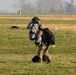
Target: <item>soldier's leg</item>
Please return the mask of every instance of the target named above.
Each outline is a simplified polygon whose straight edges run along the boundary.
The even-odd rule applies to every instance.
[[[47,63],[50,63],[51,62],[49,53],[48,52],[48,47],[50,46],[46,46],[45,51],[44,49],[44,54],[48,59]]]
[[[40,46],[38,51],[39,61],[39,62],[43,62],[43,60],[41,59],[43,59],[42,55],[43,57],[44,46]]]

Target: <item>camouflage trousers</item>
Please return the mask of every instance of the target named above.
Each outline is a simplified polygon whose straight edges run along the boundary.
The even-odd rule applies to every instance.
[[[40,62],[44,61],[42,59],[43,57],[41,56],[45,55],[48,59],[47,63],[48,62],[49,64],[50,60],[50,56],[48,52],[48,47],[50,46],[48,46],[44,44],[44,45],[37,47],[39,48],[38,53],[39,58],[39,62]]]
[[[41,37],[43,33],[42,31],[39,31],[37,36],[37,40],[36,38],[35,43],[38,48],[38,50],[39,62],[42,62],[42,56],[44,55],[49,59],[48,62],[50,62],[50,57],[48,51],[49,44],[48,46],[48,44],[44,44],[41,38]]]

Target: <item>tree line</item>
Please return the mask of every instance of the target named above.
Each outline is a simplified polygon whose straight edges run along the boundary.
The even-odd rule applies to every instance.
[[[15,7],[18,8],[19,13],[21,11],[23,13],[31,13],[44,14],[48,14],[52,13],[53,14],[58,13],[56,14],[60,13],[58,14],[63,13],[76,13],[76,9],[75,0],[70,0],[70,2],[66,2],[63,0],[27,0],[29,1],[25,0],[18,0],[18,3],[15,4]]]

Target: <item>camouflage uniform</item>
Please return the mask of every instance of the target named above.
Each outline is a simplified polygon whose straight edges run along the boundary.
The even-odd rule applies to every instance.
[[[44,43],[42,46],[39,46],[38,54],[40,59],[39,58],[39,62],[42,62],[43,57],[42,59],[43,53],[48,59],[47,63],[50,63],[50,57],[48,51],[48,45],[47,47]]]
[[[45,55],[48,59],[47,63],[50,63],[50,57],[48,51],[49,44],[48,44],[44,42],[45,40],[43,42],[43,38],[41,44],[42,45],[38,45],[39,51],[38,49],[38,54],[40,59],[39,62],[42,62],[42,58],[44,57],[41,56]],[[44,32],[41,30],[38,37],[41,37],[42,36],[46,38],[46,35],[42,33]]]
[[[37,18],[39,17],[34,17],[30,23],[28,24],[27,29],[31,29],[29,30],[33,32],[37,34],[36,35],[33,35],[32,39],[34,36],[36,36],[35,41],[36,46],[39,48],[38,53],[39,59],[40,57],[39,62],[42,62],[42,56],[43,54],[48,57],[49,60],[47,61],[50,62],[50,58],[48,53],[48,49],[49,45],[48,44],[44,44],[43,39],[42,41],[42,37],[43,33],[42,28],[38,21],[39,21],[41,20]],[[36,22],[36,20],[37,20],[37,21]],[[45,35],[44,34],[44,36],[45,36]]]

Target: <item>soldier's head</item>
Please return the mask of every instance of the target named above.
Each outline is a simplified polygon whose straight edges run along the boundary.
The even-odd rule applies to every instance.
[[[32,18],[32,21],[36,22],[40,22],[40,19],[36,16]]]

